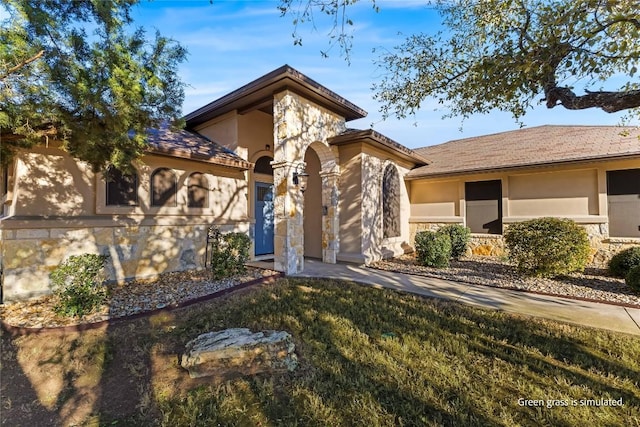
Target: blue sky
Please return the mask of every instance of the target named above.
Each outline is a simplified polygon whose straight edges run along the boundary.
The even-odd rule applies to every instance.
[[[380,11],[376,14],[369,1],[365,0],[352,7],[349,15],[353,22],[353,45],[349,64],[341,55],[337,46],[330,50],[328,59],[319,54],[330,47],[328,33],[331,28],[329,21],[318,19],[314,29],[310,24],[298,29],[303,46],[294,46],[291,34],[294,29],[291,16],[281,17],[277,9],[278,1],[260,0],[247,1],[215,0],[210,4],[208,0],[197,1],[143,0],[134,10],[135,25],[145,27],[152,35],[155,28],[164,35],[174,38],[189,50],[188,61],[180,67],[181,78],[188,84],[183,110],[186,114],[285,64],[289,65],[369,112],[366,118],[347,123],[349,127],[365,129],[370,127],[412,149],[462,138],[510,130],[519,128],[509,114],[496,111],[489,115],[477,115],[463,122],[460,118],[442,119],[443,111],[433,111],[436,104],[427,101],[416,116],[401,120],[392,118],[382,121],[378,103],[373,98],[372,85],[380,78],[382,71],[373,63],[377,56],[372,50],[391,49],[402,42],[404,35],[422,32],[436,32],[439,28],[439,16],[426,6],[426,1],[410,0],[378,0]],[[523,118],[528,127],[547,124],[606,125],[619,125],[622,114],[611,115],[598,110],[568,111],[558,108],[551,110],[539,105]]]

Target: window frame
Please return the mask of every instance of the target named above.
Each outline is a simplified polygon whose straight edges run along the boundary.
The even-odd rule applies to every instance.
[[[210,194],[209,181],[205,174],[201,172],[195,171],[190,173],[187,177],[186,181],[187,195],[187,208],[192,209],[204,209],[209,208]],[[191,203],[193,202],[191,190],[192,187],[196,187],[200,189],[204,190],[204,203],[198,206]],[[199,175],[199,180],[198,185],[192,184],[192,180],[195,179],[193,175]],[[204,181],[204,186],[201,185]]]
[[[161,167],[154,169],[150,176],[150,191],[149,195],[150,199],[150,208],[174,208],[178,206],[178,180],[175,171],[167,167]],[[156,185],[155,179],[160,173],[164,173],[169,172],[172,181],[170,186],[161,193],[159,201],[156,201]],[[168,192],[172,192],[172,196],[165,197]],[[168,202],[173,198],[173,204]],[[166,197],[166,200],[162,201]]]
[[[123,207],[130,208],[139,206],[139,175],[137,171],[135,171],[130,175],[126,175],[117,169],[113,169],[110,173],[112,179],[104,179],[105,183],[104,190],[105,188],[105,206],[110,208],[119,207]],[[125,203],[121,203],[124,199],[119,199],[111,202],[112,194],[111,189],[113,185],[119,185],[121,186],[128,185],[129,189],[124,189],[125,193],[133,193],[133,198],[125,201]],[[134,178],[132,183],[123,183],[122,181],[126,177]],[[123,188],[117,188],[113,191],[117,191],[122,196],[123,192]]]

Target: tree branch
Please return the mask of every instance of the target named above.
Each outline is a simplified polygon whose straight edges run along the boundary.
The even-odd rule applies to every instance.
[[[43,56],[44,54],[44,50],[40,50],[37,54],[30,58],[23,61],[11,68],[4,74],[0,77],[0,81],[2,81],[15,72],[29,64],[37,60]]]
[[[545,99],[547,108],[553,108],[559,105],[570,110],[580,110],[590,108],[599,108],[606,112],[611,113],[633,108],[640,107],[640,90],[636,90],[620,92],[611,92],[605,91],[589,92],[588,90],[586,95],[578,96],[570,89],[566,87],[553,87],[545,91],[546,98]]]

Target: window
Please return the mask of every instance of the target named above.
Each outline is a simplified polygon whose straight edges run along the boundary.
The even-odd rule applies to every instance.
[[[269,175],[273,175],[273,169],[271,163],[273,161],[272,157],[264,156],[258,159],[255,164],[254,168],[254,172],[257,173]]]
[[[169,168],[161,168],[154,171],[151,176],[151,206],[176,206],[177,181],[174,173]]]
[[[609,235],[612,237],[640,237],[640,169],[630,169],[626,170],[607,171],[607,189],[608,201]]]
[[[397,237],[401,235],[400,218],[400,183],[398,171],[394,165],[388,165],[384,170],[382,186],[383,222],[383,238]]]
[[[208,182],[206,178],[202,173],[194,172],[189,176],[187,181],[188,191],[188,207],[199,208],[204,208],[208,206]]]
[[[137,174],[126,175],[114,168],[107,171],[106,186],[106,206],[134,206],[138,204],[138,194],[137,196],[138,179]]]
[[[466,210],[466,222],[472,233],[498,234],[502,234],[502,189],[500,180],[489,181],[465,182],[465,188]]]

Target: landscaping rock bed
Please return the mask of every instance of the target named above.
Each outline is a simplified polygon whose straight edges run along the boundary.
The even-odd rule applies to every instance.
[[[606,270],[598,269],[586,269],[584,273],[576,273],[551,279],[547,278],[529,277],[518,274],[514,266],[510,265],[498,258],[481,256],[464,258],[457,261],[452,261],[450,267],[441,269],[421,266],[417,264],[413,255],[405,255],[400,257],[375,263],[370,266],[377,269],[427,276],[447,280],[464,282],[472,284],[534,292],[572,298],[591,300],[636,307],[640,307],[640,295],[625,284],[624,280],[608,276]]]
[[[277,272],[270,270],[248,267],[246,273],[240,276],[219,280],[210,280],[206,271],[202,270],[166,273],[154,280],[134,280],[121,285],[109,285],[109,294],[108,303],[102,306],[100,310],[80,318],[58,316],[53,309],[56,300],[51,296],[0,305],[0,318],[5,323],[14,327],[31,328],[57,327],[100,322],[144,313],[202,298],[215,293],[254,280],[274,276]]]

